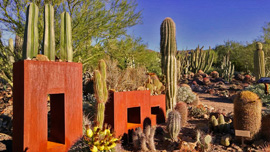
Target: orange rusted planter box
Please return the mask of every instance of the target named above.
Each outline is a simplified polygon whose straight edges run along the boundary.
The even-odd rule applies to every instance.
[[[14,117],[13,122],[13,152],[19,152],[25,151],[30,152],[62,152],[67,151],[78,138],[82,136],[82,64],[78,63],[43,61],[37,61],[26,60],[14,63],[13,72],[14,85],[13,92],[14,99],[13,108]],[[48,95],[50,95],[50,132],[48,136],[48,112],[47,105]]]
[[[159,124],[165,122],[166,107],[165,106],[165,95],[161,95],[153,96],[150,95],[150,91],[146,90],[144,91],[139,91],[117,92],[111,92],[109,100],[106,104],[105,115],[105,123],[110,124],[114,131],[116,136],[122,135],[130,130],[134,129],[138,127],[143,127],[146,123],[153,125]]]

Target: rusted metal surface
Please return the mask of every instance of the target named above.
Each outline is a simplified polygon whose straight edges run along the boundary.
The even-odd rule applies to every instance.
[[[82,134],[82,64],[77,63],[42,61],[36,61],[26,60],[14,63],[13,73],[14,83],[13,93],[14,99],[13,107],[14,111],[13,128],[13,152],[21,152],[27,150],[27,152],[44,152],[48,151],[52,152],[56,151],[58,152],[67,151],[72,145]],[[47,95],[51,95],[50,99],[51,105],[51,117],[50,138],[48,140]]]
[[[146,90],[144,91],[139,91],[117,92],[111,92],[109,100],[106,104],[105,115],[105,122],[111,125],[114,131],[116,136],[124,135],[124,133],[128,133],[129,130],[144,126],[144,124],[149,124],[154,125],[165,122],[166,107],[165,104],[165,95],[150,96],[150,91]]]

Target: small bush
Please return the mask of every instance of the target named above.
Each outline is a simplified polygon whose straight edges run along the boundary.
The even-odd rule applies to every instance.
[[[269,109],[270,103],[270,95],[265,94],[265,85],[263,84],[257,84],[255,85],[251,85],[244,90],[247,90],[257,94],[260,98],[263,104],[267,105]]]
[[[195,99],[196,101],[196,96],[192,91],[190,87],[188,87],[182,86],[184,87],[179,87],[177,91],[177,102],[181,102],[179,101],[186,102],[188,104],[192,103]]]

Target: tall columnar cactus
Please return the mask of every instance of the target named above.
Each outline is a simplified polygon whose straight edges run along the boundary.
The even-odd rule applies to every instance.
[[[60,58],[63,60],[70,62],[72,62],[73,58],[72,41],[72,35],[71,24],[71,20],[70,16],[68,12],[63,12],[61,15],[61,25],[60,42]]]
[[[261,114],[262,104],[260,99],[257,94],[254,93],[249,91],[242,91],[242,92],[238,94],[234,100],[234,125],[234,129],[239,130],[246,130],[250,131],[251,138],[247,139],[254,139],[259,132],[261,127]]]
[[[177,49],[176,44],[176,33],[175,35],[176,29],[175,24],[173,20],[170,18],[165,18],[165,19],[162,23],[160,29],[161,38],[160,45],[161,58],[162,70],[163,73],[166,77],[166,89],[167,87],[166,94],[166,102],[167,110],[169,109],[173,109],[176,103],[177,85],[177,70],[176,53]]]
[[[10,63],[14,63],[15,62],[14,57],[14,45],[13,40],[11,37],[9,40],[9,49],[11,53],[11,55],[9,57],[9,61]]]
[[[172,112],[171,110],[168,114],[167,123],[167,129],[171,138],[173,141],[177,141],[177,138],[179,133],[181,129],[181,117],[178,111],[174,110]]]
[[[264,51],[261,49],[263,48],[262,43],[258,42],[257,43],[257,49],[254,54],[254,72],[256,79],[257,82],[261,77],[265,77],[265,66],[264,55]]]
[[[99,63],[99,69],[94,71],[94,84],[95,96],[98,103],[97,106],[97,117],[96,119],[98,123],[98,127],[102,128],[103,127],[104,119],[105,105],[108,99],[108,93],[106,83],[106,64],[104,60],[100,60]]]
[[[39,10],[37,5],[31,2],[27,8],[25,30],[24,35],[23,52],[23,58],[25,59],[32,58],[38,54],[38,18],[38,14]]]
[[[44,26],[45,24],[44,31],[44,37],[43,54],[47,56],[50,60],[55,60],[55,41],[54,24],[54,9],[52,5],[46,4],[45,3],[44,20]]]
[[[213,61],[214,61],[214,55],[211,51],[211,47],[209,45],[209,51],[204,51],[203,48],[204,47],[200,48],[198,46],[195,51],[191,51],[190,61],[191,65],[190,67],[192,72],[196,73],[200,70],[204,71],[205,72],[209,71],[211,69]]]
[[[229,54],[228,54],[223,57],[223,61],[221,65],[222,75],[223,78],[228,82],[230,82],[232,80],[234,73],[234,66],[229,59]]]

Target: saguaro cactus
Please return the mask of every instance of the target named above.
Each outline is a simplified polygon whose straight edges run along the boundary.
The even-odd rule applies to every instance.
[[[105,105],[108,99],[108,93],[106,83],[106,64],[104,60],[100,60],[99,63],[99,70],[95,70],[94,73],[94,84],[95,96],[97,100],[98,104],[97,105],[97,117],[96,119],[98,123],[98,127],[102,128],[103,127],[104,119]]]
[[[176,29],[174,21],[170,18],[165,18],[165,19],[162,23],[160,29],[161,38],[160,45],[160,50],[162,58],[161,57],[162,71],[163,73],[166,77],[166,85],[167,89],[166,94],[166,102],[167,110],[169,109],[173,110],[175,103],[176,105],[177,84],[177,69],[176,54],[177,48],[175,35]]]
[[[54,24],[54,9],[52,5],[46,4],[45,3],[44,20],[44,26],[45,24],[44,31],[44,37],[43,54],[45,55],[51,60],[55,60],[55,41]]]
[[[32,58],[38,54],[38,24],[38,14],[39,10],[37,5],[31,2],[27,8],[25,30],[24,35],[23,52],[23,59]]]
[[[261,49],[263,48],[262,43],[258,42],[257,43],[257,49],[254,54],[254,72],[256,79],[257,82],[261,77],[265,77],[265,68],[264,55],[264,51]]]
[[[73,57],[72,42],[72,37],[71,24],[71,20],[70,16],[68,12],[63,12],[61,15],[61,25],[60,42],[60,58],[69,62],[72,62]]]

